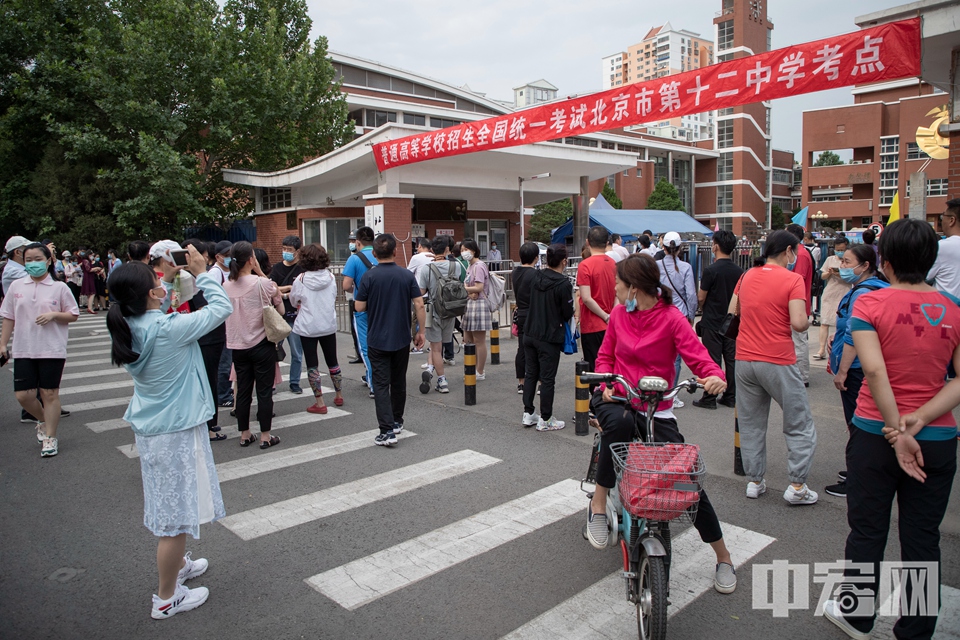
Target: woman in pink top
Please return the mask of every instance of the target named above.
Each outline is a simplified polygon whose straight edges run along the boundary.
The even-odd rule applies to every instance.
[[[78,319],[80,309],[66,284],[57,280],[50,250],[39,242],[25,246],[24,265],[28,275],[11,283],[0,310],[3,320],[0,335],[0,355],[5,359],[9,356],[7,345],[17,325],[13,343],[15,396],[22,407],[33,416],[44,416],[37,426],[37,438],[42,444],[41,457],[57,456],[58,449],[57,429],[61,411],[59,387],[67,353],[68,324]],[[42,403],[36,398],[38,388]]]
[[[240,447],[246,447],[254,443],[255,439],[250,433],[250,415],[253,389],[255,383],[258,402],[257,417],[261,433],[260,448],[267,449],[280,443],[279,437],[270,435],[273,410],[272,394],[276,364],[276,346],[267,340],[263,320],[263,307],[271,303],[282,314],[284,310],[281,296],[275,283],[264,277],[250,242],[241,241],[232,245],[229,281],[224,284],[224,289],[232,301],[234,312],[226,319],[227,347],[231,349],[237,381],[235,412],[241,434]]]
[[[659,266],[649,255],[635,254],[616,264],[616,295],[620,304],[614,306],[596,362],[596,372],[618,374],[635,384],[644,376],[657,376],[672,382],[675,376],[675,362],[678,354],[695,374],[707,393],[719,394],[726,389],[724,374],[700,342],[686,317],[673,303],[671,290],[660,285]],[[613,399],[613,395],[623,395],[623,389],[598,387],[591,404],[601,430],[601,445],[597,470],[596,489],[588,511],[588,539],[598,550],[606,547],[609,533],[606,512],[606,498],[616,479],[610,444],[632,441],[635,429],[634,416]],[[725,545],[719,520],[706,494],[701,492],[698,513],[694,524],[703,541],[711,545],[716,553],[715,590],[730,594],[736,587],[736,576],[731,557]],[[672,400],[662,402],[654,416],[654,437],[657,442],[684,443],[673,412]]]

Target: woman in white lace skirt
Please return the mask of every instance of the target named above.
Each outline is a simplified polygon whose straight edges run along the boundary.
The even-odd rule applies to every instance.
[[[118,303],[110,307],[106,322],[112,338],[112,361],[125,367],[135,381],[134,395],[123,418],[132,424],[140,459],[144,494],[144,525],[159,538],[157,556],[159,587],[153,598],[152,617],[160,620],[200,606],[210,594],[205,587],[188,588],[182,583],[203,573],[209,565],[205,559],[192,560],[185,550],[187,534],[199,539],[199,526],[226,516],[205,425],[215,408],[197,339],[225,321],[233,308],[222,287],[207,274],[203,256],[190,246],[187,270],[196,277],[196,286],[202,290],[209,305],[191,314],[165,314],[163,308],[169,305],[169,290],[179,268],[164,269],[163,283],[148,265],[132,261],[117,268],[110,276],[110,289]]]

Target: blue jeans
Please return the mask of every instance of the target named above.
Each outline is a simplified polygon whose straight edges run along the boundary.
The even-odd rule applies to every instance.
[[[291,331],[287,339],[288,344],[291,352],[290,359],[290,363],[289,382],[291,387],[300,386],[303,356],[302,344],[299,335]],[[286,319],[291,328],[295,320]]]
[[[232,350],[228,348],[224,347],[219,362],[217,380],[217,386],[218,404],[233,400],[233,394],[232,385],[229,379],[230,371],[232,363]]]

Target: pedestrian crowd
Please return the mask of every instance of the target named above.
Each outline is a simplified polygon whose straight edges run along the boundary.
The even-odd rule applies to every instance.
[[[561,354],[581,351],[588,371],[619,374],[632,382],[653,375],[677,384],[684,362],[704,388],[695,409],[737,408],[747,499],[760,499],[772,474],[785,474],[783,497],[791,506],[813,506],[820,495],[807,484],[818,443],[807,390],[812,376],[809,331],[813,300],[819,300],[820,326],[812,359],[830,372],[847,429],[846,466],[825,492],[848,501],[850,580],[876,582],[884,552],[894,497],[900,509],[901,559],[939,562],[939,531],[956,469],[957,427],[951,412],[960,402],[960,253],[960,200],[951,200],[939,220],[943,239],[925,222],[902,219],[884,230],[876,247],[837,236],[825,257],[811,235],[797,225],[768,234],[756,265],[743,270],[735,257],[744,242],[727,230],[714,231],[711,260],[697,282],[680,233],[640,234],[633,254],[601,226],[590,229],[573,277],[566,245],[522,244],[510,278],[514,304],[510,330],[518,340],[515,369],[521,426],[546,432],[565,428],[554,407]],[[124,252],[65,251],[15,235],[5,243],[0,359],[14,358],[14,391],[27,419],[35,419],[43,458],[58,454],[59,388],[67,352],[67,326],[81,315],[106,311],[114,364],[126,367],[136,386],[124,418],[134,430],[144,485],[144,524],[158,539],[158,587],[151,614],[161,619],[204,603],[208,590],[183,585],[207,569],[207,561],[185,554],[186,535],[225,515],[210,443],[227,439],[217,422],[218,405],[236,416],[240,447],[276,448],[281,441],[272,431],[274,395],[283,385],[299,396],[304,367],[311,396],[304,412],[323,415],[330,411],[322,379],[328,375],[336,408],[346,403],[337,339],[337,296],[341,289],[349,300],[353,353],[347,362],[363,366],[365,391],[375,405],[378,447],[396,445],[403,432],[410,353],[426,353],[419,391],[447,394],[457,341],[476,346],[475,381],[486,381],[487,337],[504,304],[501,252],[491,249],[484,262],[476,239],[424,238],[405,267],[397,263],[397,238],[362,227],[353,232],[339,287],[326,248],[289,235],[280,242],[281,261],[271,265],[266,252],[244,241],[132,241]],[[596,489],[587,512],[587,538],[597,549],[608,546],[606,498],[617,481],[609,446],[633,439],[633,416],[623,411],[615,385],[591,387],[590,424],[601,430]],[[736,588],[736,574],[714,505],[702,492],[695,528],[716,553],[715,589],[728,594]],[[767,469],[766,446],[771,400],[781,406],[787,469]],[[683,443],[676,412],[685,405],[675,398],[657,406],[653,425],[656,441]],[[846,615],[830,600],[825,615],[852,637],[867,637],[874,617]],[[936,617],[906,615],[897,624],[898,637],[931,637]],[[290,352],[287,380],[280,370]]]

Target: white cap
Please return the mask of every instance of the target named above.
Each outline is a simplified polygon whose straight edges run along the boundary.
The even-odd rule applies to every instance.
[[[161,240],[152,245],[149,252],[150,261],[161,257],[173,265],[175,263],[170,254],[171,251],[181,251],[182,247],[177,242],[170,240]]]
[[[33,243],[29,240],[22,236],[12,236],[6,243],[5,248],[5,252],[8,254],[20,248]]]
[[[681,236],[676,232],[670,232],[666,233],[663,237],[663,242],[664,248],[671,245],[679,247],[682,242]]]
[[[63,256],[61,257],[71,257],[72,254],[68,250],[64,250],[61,255]]]

